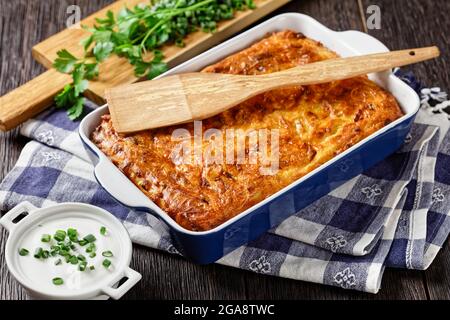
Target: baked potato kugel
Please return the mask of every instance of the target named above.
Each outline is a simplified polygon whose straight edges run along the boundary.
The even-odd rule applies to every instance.
[[[299,86],[275,90],[259,95],[229,110],[202,122],[202,131],[212,128],[221,130],[225,134],[225,130],[277,129],[279,134],[279,168],[270,175],[265,175],[260,172],[261,163],[206,163],[204,157],[183,165],[172,162],[172,152],[181,143],[171,138],[175,129],[185,128],[194,136],[194,123],[144,131],[126,137],[115,132],[109,115],[104,115],[98,127],[93,133],[91,139],[131,181],[135,183],[144,193],[179,224],[189,230],[202,231],[214,228],[293,182],[371,134],[403,115],[394,97],[364,76],[318,85]],[[249,75],[270,73],[321,60],[336,58],[337,54],[329,50],[320,43],[293,31],[287,30],[271,34],[249,48],[204,69],[203,72],[210,72]],[[204,151],[212,141],[203,139],[200,146]],[[247,145],[246,154],[250,152]]]

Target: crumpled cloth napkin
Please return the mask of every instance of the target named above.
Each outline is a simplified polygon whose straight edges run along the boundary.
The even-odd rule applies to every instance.
[[[435,88],[415,88],[421,91],[423,106],[402,148],[382,162],[353,179],[283,222],[276,228],[244,246],[238,248],[221,259],[217,263],[265,274],[319,283],[374,293],[378,292],[385,267],[424,269],[428,267],[447,238],[450,230],[450,143],[449,122],[445,114],[433,114],[433,106],[447,96]],[[98,185],[93,175],[93,167],[78,136],[77,129],[79,123],[70,121],[62,110],[50,109],[22,126],[21,133],[32,140],[24,148],[15,166],[0,185],[0,209],[7,211],[26,199],[39,208],[69,201],[89,203],[108,210],[124,223],[133,241],[140,244],[178,254],[161,222],[149,214],[133,211],[119,204]],[[418,85],[405,76],[404,79],[412,86]],[[344,162],[342,170],[348,169]],[[88,102],[90,108],[96,107]]]

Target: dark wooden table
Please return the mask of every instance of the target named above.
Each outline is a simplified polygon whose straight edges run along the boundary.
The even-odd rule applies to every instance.
[[[261,275],[218,265],[199,266],[165,253],[135,245],[132,266],[144,275],[141,282],[126,295],[126,299],[450,299],[450,250],[448,243],[427,271],[387,270],[384,276],[380,293],[376,295],[361,293],[297,281]],[[334,30],[354,29],[368,32],[382,41],[392,49],[412,48],[434,44],[439,45],[443,52],[442,58],[410,67],[417,76],[429,85],[438,85],[446,90],[450,90],[449,72],[450,68],[449,38],[450,22],[447,15],[450,10],[450,0],[294,0],[273,14],[288,12],[300,12],[310,15]],[[30,0],[0,0],[0,94],[3,94],[40,74],[44,69],[31,58],[31,49],[33,45],[64,28],[66,19],[66,7],[72,4],[80,5],[83,18],[113,1],[106,0],[54,0],[50,1]],[[0,181],[14,165],[20,152],[27,140],[19,135],[17,129],[7,133],[0,133]],[[3,228],[0,233],[0,299],[26,299],[26,293],[8,273],[3,254],[7,235]],[[375,4],[381,8],[381,30],[367,30],[365,23],[367,6]]]

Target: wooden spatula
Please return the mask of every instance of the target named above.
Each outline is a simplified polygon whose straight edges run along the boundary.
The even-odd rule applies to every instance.
[[[256,95],[269,90],[294,85],[311,85],[349,78],[365,74],[386,70],[394,67],[407,65],[437,57],[440,53],[437,47],[422,48],[397,51],[346,58],[338,58],[305,65],[274,73],[263,75],[249,76],[209,73],[189,73],[169,76],[156,80],[141,82],[108,89],[105,93],[114,126],[118,133],[127,133],[204,119],[222,112]]]

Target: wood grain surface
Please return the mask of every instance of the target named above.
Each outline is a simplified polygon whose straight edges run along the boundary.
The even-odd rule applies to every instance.
[[[450,251],[448,243],[427,271],[386,270],[379,295],[375,295],[356,292],[298,281],[262,275],[217,265],[199,266],[165,253],[135,245],[131,266],[145,276],[124,298],[129,299],[450,299]],[[375,4],[380,6],[382,19],[381,30],[367,30],[393,49],[402,49],[437,44],[442,50],[442,58],[409,67],[421,80],[430,85],[439,85],[446,91],[450,90],[449,72],[450,22],[446,14],[450,11],[450,2],[445,0],[294,0],[274,13],[291,12],[301,12],[312,16],[334,30],[365,29],[363,23],[367,19],[360,14],[365,12],[368,5]],[[65,28],[66,7],[75,3],[81,7],[83,18],[113,1],[105,0],[51,0],[47,1],[33,0],[0,0],[0,95],[31,79],[45,70],[31,58],[31,46]],[[0,180],[4,177],[13,166],[26,140],[15,130],[8,133],[0,133]],[[27,299],[24,291],[8,272],[4,259],[4,250],[7,234],[2,228],[0,234],[0,299]]]

